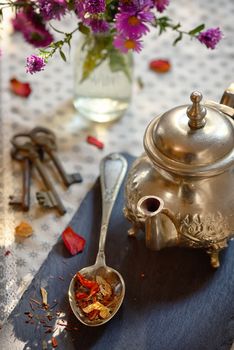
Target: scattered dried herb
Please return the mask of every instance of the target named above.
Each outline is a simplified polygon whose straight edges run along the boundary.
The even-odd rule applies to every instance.
[[[52,347],[55,348],[58,346],[58,343],[55,337],[52,337],[51,341],[52,343]]]
[[[40,302],[34,298],[29,298],[30,311],[25,310],[24,314],[26,318],[25,324],[30,325],[35,324],[36,328],[41,327],[46,335],[55,334],[59,326],[64,328],[65,330],[76,331],[78,330],[78,327],[73,325],[69,323],[64,320],[64,313],[55,308],[58,306],[57,300],[54,300],[52,307],[48,302],[48,293],[44,288],[40,288],[40,292],[42,297],[42,301]]]
[[[10,89],[12,93],[21,97],[27,98],[31,93],[31,91],[32,91],[29,83],[24,83],[15,78],[12,78],[10,81]]]
[[[31,236],[33,232],[33,229],[31,225],[26,222],[22,221],[19,225],[15,227],[15,235],[21,237],[26,238]]]
[[[101,320],[108,318],[111,314],[115,306],[117,299],[115,295],[112,287],[111,282],[101,276],[97,275],[94,279],[90,279],[83,275],[78,272],[76,275],[76,279],[74,293],[76,302],[78,306],[83,312],[90,321],[94,321]]]
[[[99,140],[96,138],[92,136],[87,136],[87,140],[86,138],[87,143],[91,144],[95,146],[100,149],[103,149],[104,147],[104,143]]]
[[[44,306],[47,306],[48,304],[48,297],[47,299],[48,294],[46,290],[42,287],[40,289],[42,298],[42,302]]]
[[[65,245],[71,255],[75,255],[83,251],[86,241],[83,237],[76,233],[75,233],[71,227],[67,227],[63,232],[62,234],[62,238]]]
[[[149,68],[153,71],[159,73],[165,73],[171,70],[171,65],[169,61],[167,60],[161,59],[157,59],[159,60],[152,60],[149,64]]]

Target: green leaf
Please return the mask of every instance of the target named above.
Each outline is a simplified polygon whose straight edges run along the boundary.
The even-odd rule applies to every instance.
[[[177,38],[174,40],[173,45],[174,46],[180,41],[182,40],[183,34],[180,32]]]
[[[60,49],[59,52],[62,59],[66,62],[66,57],[63,51]]]
[[[205,26],[206,25],[202,24],[198,26],[192,30],[187,33],[190,35],[195,35],[201,32],[205,27]]]
[[[179,23],[171,28],[174,30],[176,30],[180,28],[181,26],[181,24]]]
[[[78,28],[81,33],[85,35],[88,35],[90,33],[90,29],[80,22],[78,25]]]

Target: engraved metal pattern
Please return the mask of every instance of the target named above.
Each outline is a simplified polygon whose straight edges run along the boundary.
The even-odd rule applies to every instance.
[[[215,244],[228,238],[230,230],[229,226],[227,223],[227,218],[224,218],[220,212],[213,214],[209,214],[205,216],[198,214],[193,214],[195,215],[187,214],[182,219],[180,214],[177,214],[177,220],[180,219],[179,228],[179,234],[192,241],[194,245],[199,245],[203,246]]]

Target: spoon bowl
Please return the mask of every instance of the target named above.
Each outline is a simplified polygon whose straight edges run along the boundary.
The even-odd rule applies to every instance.
[[[76,277],[74,276],[71,281],[69,288],[69,301],[73,312],[78,319],[84,324],[90,326],[98,326],[103,324],[107,322],[116,314],[120,307],[123,301],[125,294],[125,284],[123,279],[119,272],[112,268],[107,266],[101,266],[97,267],[96,265],[91,265],[93,266],[86,267],[79,271],[79,272],[87,278],[98,276],[100,276],[104,279],[110,281],[111,287],[112,285],[113,292],[116,297],[116,302],[109,317],[104,319],[99,319],[91,322],[88,318],[77,305],[75,298],[75,292],[74,294],[75,289]]]
[[[78,283],[76,275],[74,275],[70,283],[68,293],[70,305],[73,312],[79,321],[88,326],[98,326],[106,323],[117,313],[123,301],[125,294],[125,283],[120,273],[114,269],[106,265],[105,260],[105,254],[104,252],[107,230],[113,206],[118,194],[121,185],[127,170],[127,161],[123,156],[117,153],[114,153],[102,159],[100,166],[100,175],[102,198],[102,220],[100,233],[99,246],[98,252],[95,264],[87,267],[82,268],[79,272],[83,277],[89,280],[96,281],[96,277],[101,277],[106,283],[108,280],[108,283],[111,288],[111,295],[114,299],[110,301],[111,308],[108,304],[109,315],[106,317],[98,317],[92,320],[89,319],[89,318],[78,304],[76,300],[75,291]],[[90,303],[90,299],[87,296],[86,301]],[[103,304],[101,307],[105,307]],[[101,300],[99,304],[100,307]]]

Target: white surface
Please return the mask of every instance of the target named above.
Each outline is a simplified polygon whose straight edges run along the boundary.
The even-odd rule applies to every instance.
[[[234,79],[234,0],[194,1],[178,0],[171,3],[170,10],[166,12],[182,23],[186,29],[191,29],[204,21],[208,27],[220,26],[226,36],[215,51],[208,50],[195,40],[186,39],[173,48],[171,44],[175,35],[167,34],[158,38],[155,32],[146,38],[144,49],[140,55],[135,56],[135,78],[141,77],[144,87],[141,91],[135,81],[132,104],[123,119],[109,126],[95,125],[82,120],[72,107],[73,80],[73,50],[71,54],[71,62],[66,64],[58,57],[54,58],[44,72],[31,76],[25,73],[25,57],[36,51],[25,43],[20,35],[6,35],[2,43],[3,53],[1,60],[1,140],[1,152],[3,156],[3,165],[4,172],[0,171],[1,200],[0,241],[7,247],[2,249],[0,260],[0,317],[3,322],[6,317],[47,256],[51,248],[78,208],[87,191],[91,188],[99,172],[99,161],[105,155],[114,151],[126,151],[137,156],[143,151],[142,141],[145,128],[153,117],[177,105],[189,103],[189,94],[197,88],[203,93],[205,99],[219,100],[224,90]],[[62,185],[56,186],[67,209],[67,214],[60,218],[55,211],[42,211],[35,200],[35,191],[41,188],[40,178],[34,173],[31,195],[31,209],[29,213],[14,212],[8,205],[8,195],[21,192],[21,173],[19,165],[10,160],[10,137],[17,132],[28,130],[37,125],[43,125],[52,129],[57,134],[60,158],[69,172],[80,171],[84,179],[84,183],[72,185],[67,191]],[[25,99],[12,95],[9,91],[9,80],[13,77],[30,82],[33,91],[29,98]],[[33,237],[14,243],[14,227],[24,219],[33,226],[34,232]],[[171,60],[172,70],[168,73],[161,76],[148,70],[149,60],[164,58]],[[104,150],[100,150],[86,143],[87,135],[95,136],[106,144]],[[9,249],[12,253],[4,257],[4,252]]]

